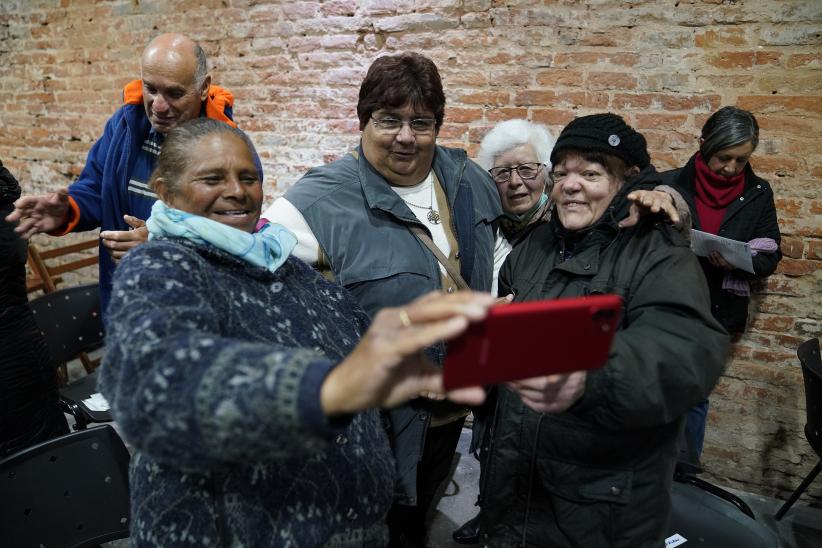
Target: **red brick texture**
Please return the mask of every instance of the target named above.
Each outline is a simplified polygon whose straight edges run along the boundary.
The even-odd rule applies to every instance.
[[[822,32],[822,5],[816,0],[723,2],[717,0],[608,2],[499,0],[347,0],[280,2],[212,0],[165,2],[66,0],[51,2],[5,1],[0,4],[0,159],[19,176],[26,193],[37,193],[69,184],[79,173],[87,152],[120,101],[122,85],[139,75],[139,55],[146,42],[159,32],[180,31],[200,41],[210,57],[214,81],[236,94],[235,118],[257,144],[266,172],[265,190],[269,201],[293,184],[308,167],[337,158],[359,142],[355,106],[359,81],[376,56],[407,50],[419,50],[434,59],[442,72],[448,103],[440,143],[465,147],[473,156],[484,133],[499,120],[522,116],[548,125],[556,132],[577,115],[609,110],[622,114],[646,134],[659,170],[681,165],[695,150],[700,126],[716,108],[732,103],[755,112],[762,126],[761,143],[751,162],[756,171],[771,182],[776,193],[785,257],[777,274],[755,288],[749,332],[735,347],[728,370],[712,399],[705,453],[705,467],[718,482],[766,494],[785,496],[818,461],[803,436],[805,401],[795,348],[801,340],[822,334]],[[817,481],[810,496],[822,497],[822,485]]]

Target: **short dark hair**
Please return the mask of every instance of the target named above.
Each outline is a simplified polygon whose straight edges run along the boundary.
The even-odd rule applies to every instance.
[[[191,161],[190,150],[199,140],[209,135],[217,133],[229,133],[237,136],[245,142],[253,156],[255,150],[253,144],[244,132],[221,121],[204,117],[200,117],[185,122],[177,126],[168,132],[163,143],[155,168],[150,178],[149,183],[150,188],[156,191],[156,180],[162,178],[165,184],[167,192],[173,195],[179,192],[179,177],[188,167]]]
[[[380,57],[372,63],[360,87],[357,111],[361,130],[365,128],[374,111],[387,107],[397,108],[409,103],[419,108],[424,108],[434,113],[437,132],[442,125],[444,114],[445,98],[439,73],[435,64],[428,58],[413,51],[394,55]]]
[[[700,153],[705,162],[709,161],[720,150],[741,145],[747,142],[751,142],[755,150],[759,140],[759,127],[755,117],[752,113],[734,106],[727,106],[720,109],[710,116],[703,126],[701,134],[702,142],[700,146]]]

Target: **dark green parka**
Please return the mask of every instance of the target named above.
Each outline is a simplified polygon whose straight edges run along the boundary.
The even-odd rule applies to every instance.
[[[670,512],[670,487],[683,415],[690,407],[708,395],[722,371],[729,338],[710,313],[708,291],[701,269],[683,236],[667,224],[647,219],[632,229],[619,229],[616,222],[628,212],[627,192],[654,187],[660,179],[651,166],[623,186],[597,225],[571,234],[559,224],[558,217],[534,230],[509,256],[500,273],[500,295],[514,293],[517,301],[615,293],[625,300],[621,323],[604,368],[588,374],[584,395],[566,413],[540,414],[523,405],[516,392],[501,387],[492,426],[482,519],[483,543],[490,546],[631,547],[661,546]],[[564,342],[546,333],[543,342],[545,359],[551,359],[551,348]],[[512,344],[535,344],[531,340]]]

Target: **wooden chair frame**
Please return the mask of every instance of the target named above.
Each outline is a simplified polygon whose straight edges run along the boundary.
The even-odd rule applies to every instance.
[[[62,281],[61,274],[96,264],[98,263],[98,256],[86,257],[53,266],[49,266],[46,261],[99,246],[98,238],[91,239],[41,252],[35,244],[29,243],[28,248],[28,263],[34,276],[27,280],[27,288],[29,292],[42,289],[46,294],[56,290],[56,285]]]

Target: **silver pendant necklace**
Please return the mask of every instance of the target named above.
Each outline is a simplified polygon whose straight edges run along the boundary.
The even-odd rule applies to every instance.
[[[426,218],[430,224],[435,225],[440,224],[441,220],[439,212],[433,208],[433,203],[435,198],[434,189],[434,182],[432,179],[431,186],[431,200],[429,206],[422,206],[411,202],[402,197],[403,201],[404,201],[409,205],[415,207],[419,209],[427,209],[428,211]]]

